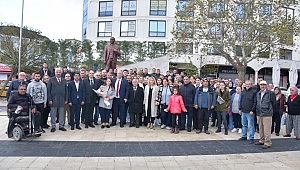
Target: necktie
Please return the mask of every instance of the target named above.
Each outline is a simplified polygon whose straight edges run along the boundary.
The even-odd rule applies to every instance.
[[[119,86],[120,80],[118,80],[116,92],[116,97],[119,97]]]
[[[62,84],[61,83],[60,78],[58,78],[58,85]]]
[[[134,97],[135,99],[136,91],[136,87],[134,87]]]
[[[93,89],[93,80],[91,79],[90,81],[90,85]]]

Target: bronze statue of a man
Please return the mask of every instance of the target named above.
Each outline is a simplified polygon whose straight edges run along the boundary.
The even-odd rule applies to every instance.
[[[105,46],[103,59],[105,66],[106,64],[106,69],[107,73],[111,68],[112,70],[116,69],[117,59],[117,57],[121,55],[120,49],[118,45],[114,44],[115,43],[115,39],[116,38],[112,37],[110,39],[110,44]]]

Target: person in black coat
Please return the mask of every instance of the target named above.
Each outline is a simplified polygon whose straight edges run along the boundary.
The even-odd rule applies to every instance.
[[[138,86],[138,81],[139,80],[135,79],[133,80],[132,81],[132,87],[130,87],[129,92],[128,103],[129,107],[130,119],[130,126],[128,127],[133,127],[134,125],[134,121],[136,120],[135,126],[136,124],[136,128],[139,128],[140,122],[140,118],[143,111],[144,89],[143,91],[143,88]]]
[[[40,69],[39,72],[42,78],[43,77],[46,75],[50,77],[52,77],[52,73],[51,70],[48,69],[48,65],[45,61],[43,64],[43,68]]]
[[[83,114],[84,112],[85,122],[85,128],[88,128],[88,126],[95,128],[95,127],[93,124],[93,119],[94,107],[97,102],[98,104],[99,98],[95,92],[94,93],[93,89],[98,90],[100,86],[104,84],[105,83],[101,80],[97,79],[94,78],[94,71],[90,69],[89,74],[87,79],[86,77],[83,81],[84,86],[85,90],[85,97],[84,104],[82,110]]]

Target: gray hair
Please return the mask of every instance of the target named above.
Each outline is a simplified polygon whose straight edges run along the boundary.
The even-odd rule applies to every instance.
[[[55,68],[55,72],[59,71],[63,71],[62,70],[61,68]]]
[[[252,84],[252,81],[248,80],[246,80],[245,83],[247,83],[247,82]]]
[[[133,78],[132,83],[135,81],[138,83],[139,82],[138,79],[134,79]]]
[[[17,74],[19,75],[24,74],[26,77],[26,73],[25,72],[21,72]]]

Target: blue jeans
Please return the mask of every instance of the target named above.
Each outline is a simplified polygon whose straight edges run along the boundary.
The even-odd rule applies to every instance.
[[[255,128],[254,123],[254,113],[251,117],[249,113],[244,113],[243,111],[242,116],[242,130],[243,134],[242,136],[243,138],[247,138],[248,123],[249,125],[250,123],[250,134],[249,139],[254,139]]]
[[[180,127],[182,127],[179,129],[185,129],[186,121],[186,115],[188,116],[187,121],[187,129],[190,130],[192,126],[193,111],[193,107],[191,106],[186,106],[187,112],[182,112],[181,117],[181,123]]]
[[[94,107],[95,109],[94,119],[94,123],[97,123],[98,122],[99,114],[99,106],[98,105]]]
[[[233,115],[231,115],[231,116],[227,114],[228,116],[228,120],[227,118],[228,122],[228,127],[231,131],[233,128]]]
[[[162,120],[161,124],[164,125],[169,126],[170,128],[171,120],[172,117],[170,112],[166,112],[162,110],[161,113],[161,122]]]

